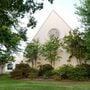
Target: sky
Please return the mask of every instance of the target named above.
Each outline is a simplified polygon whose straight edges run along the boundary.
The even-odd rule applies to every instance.
[[[80,26],[78,25],[80,24],[78,20],[78,17],[75,13],[76,9],[75,8],[75,4],[77,4],[79,0],[54,0],[54,3],[51,5],[48,1],[48,0],[47,1],[45,0],[44,7],[45,8],[41,10],[36,12],[35,15],[34,15],[37,21],[37,26],[33,29],[28,28],[27,37],[28,35],[28,41],[31,41],[41,26],[48,16],[52,10],[55,10],[67,23],[72,29],[74,29]],[[26,21],[25,19],[24,21]]]

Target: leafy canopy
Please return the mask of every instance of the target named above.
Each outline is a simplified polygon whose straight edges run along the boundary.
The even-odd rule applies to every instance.
[[[88,60],[90,60],[90,0],[80,0],[80,6],[77,6],[77,13],[81,18],[81,22],[84,27],[85,32],[85,36],[84,39],[85,37],[85,42],[87,50],[86,54],[87,53],[86,55]]]
[[[69,60],[69,61],[73,58],[71,57],[76,57],[77,59],[77,63],[79,64],[83,64],[81,63],[86,62],[86,53],[85,55],[86,51],[85,41],[83,37],[84,37],[84,34],[78,31],[78,29],[74,30],[72,32],[70,31],[68,36],[65,36],[64,39],[64,48],[70,53]]]
[[[41,52],[42,56],[44,56],[46,60],[47,60],[52,64],[50,65],[54,65],[56,60],[58,60],[60,58],[59,53],[59,49],[61,44],[60,41],[59,37],[51,36],[47,42],[42,46],[42,48]]]
[[[27,61],[32,63],[32,68],[35,64],[36,67],[36,63],[39,56],[39,52],[40,46],[39,41],[34,40],[32,43],[28,43],[28,44],[25,50],[24,55],[24,56],[29,60]]]
[[[28,16],[28,21],[27,26],[32,28],[34,28],[36,25],[36,21],[33,15],[34,15],[35,12],[39,10],[43,9],[44,1],[44,0],[39,1],[35,0],[0,0],[0,54],[3,58],[3,55],[7,56],[7,52],[9,57],[12,53],[13,53],[18,50],[18,46],[21,40],[25,41],[27,40],[26,35],[27,27],[26,28],[22,28],[20,25],[20,19],[25,18],[23,17]],[[47,0],[51,3],[53,3],[53,0]],[[1,57],[0,60],[2,59]]]

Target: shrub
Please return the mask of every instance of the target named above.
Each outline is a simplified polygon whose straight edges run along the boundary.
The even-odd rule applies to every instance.
[[[39,74],[39,76],[50,77],[52,74],[52,70],[54,69],[51,65],[47,64],[43,65],[40,65]]]
[[[81,66],[76,66],[69,74],[69,79],[76,80],[86,80],[88,77],[87,78],[88,74],[86,68]]]
[[[29,74],[29,78],[32,79],[39,77],[38,76],[38,70],[33,68],[31,68]]]
[[[59,77],[61,78],[59,79],[64,79],[77,80],[88,80],[86,79],[90,77],[90,66],[88,65],[78,65],[75,67],[74,67],[71,65],[64,65],[62,66],[58,69],[54,71],[54,75],[58,76]]]
[[[20,79],[23,78],[28,78],[30,71],[31,68],[30,67],[28,64],[20,63],[21,64],[17,64],[15,68],[10,74],[12,78]]]
[[[56,72],[60,77],[62,79],[69,79],[69,74],[73,69],[74,67],[71,65],[64,65],[60,67]]]
[[[83,65],[78,65],[85,68],[88,75],[87,76],[89,79],[90,77],[90,65],[88,64],[81,64]]]
[[[53,70],[52,74],[53,72],[52,77],[52,79],[60,81],[61,79],[60,75],[58,71],[59,70]]]

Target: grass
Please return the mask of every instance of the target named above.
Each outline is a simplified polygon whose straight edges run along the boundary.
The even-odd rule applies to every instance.
[[[54,81],[56,82],[52,81],[37,81],[23,80],[15,80],[9,79],[7,76],[3,75],[5,76],[0,76],[0,90],[90,90],[90,82],[58,82]]]

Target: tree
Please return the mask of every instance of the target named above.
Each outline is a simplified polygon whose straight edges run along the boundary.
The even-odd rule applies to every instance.
[[[3,72],[4,67],[7,62],[12,60],[12,61],[14,60],[9,58],[14,56],[12,56],[13,52],[15,52],[18,50],[18,46],[19,42],[21,39],[19,35],[13,32],[11,32],[11,31],[8,27],[4,26],[3,25],[1,29],[0,27],[0,32],[1,30],[0,35],[0,67],[1,71],[0,74],[4,73]]]
[[[87,54],[87,59],[90,60],[90,0],[80,0],[80,6],[77,6],[77,12],[76,12],[81,18],[80,17],[81,21],[81,22],[84,27],[85,32],[85,36],[84,39],[85,37],[85,42],[87,50],[86,54],[87,52],[86,56]]]
[[[90,30],[88,30],[85,34],[85,42],[87,50],[86,52],[87,60],[90,60]]]
[[[86,63],[86,53],[85,55],[86,51],[85,40],[83,39],[84,35],[84,34],[80,32],[76,29],[77,30],[73,30],[72,33],[70,30],[69,35],[64,37],[64,48],[70,53],[69,60],[69,61],[73,58],[71,57],[76,57],[78,65],[79,64]]]
[[[32,67],[36,66],[34,67],[36,67],[37,60],[39,57],[39,52],[40,46],[39,41],[34,40],[32,43],[28,43],[28,44],[25,50],[24,55],[24,56],[29,60],[27,61],[32,63]]]
[[[45,56],[45,59],[49,61],[51,64],[51,65],[55,65],[55,61],[59,59],[60,58],[59,54],[60,44],[60,39],[58,37],[52,36],[51,36],[47,42],[42,46],[41,54],[44,58]]]
[[[34,15],[35,12],[39,10],[43,9],[44,0],[39,1],[33,0],[0,0],[0,52],[1,56],[4,55],[8,55],[8,57],[12,55],[15,52],[19,50],[18,45],[19,45],[21,40],[24,41],[28,40],[27,39],[26,37],[26,33],[27,29],[25,28],[29,27],[34,28],[36,25],[36,21],[33,15]],[[28,22],[26,27],[24,28],[23,29],[20,25],[20,19],[22,19],[26,16],[28,16]],[[51,3],[53,3],[53,0],[47,0]],[[6,62],[4,59],[2,60]],[[2,59],[1,57],[0,60]]]
[[[0,0],[0,27],[4,25],[9,27],[10,26],[11,28],[11,24],[13,27],[14,25],[16,29],[17,27],[15,26],[17,26],[19,21],[18,16],[20,18],[24,18],[26,13],[28,15],[29,15],[28,19],[29,21],[28,26],[32,26],[32,28],[36,25],[35,18],[34,19],[33,15],[37,10],[41,10],[43,7],[44,0],[39,1],[33,0]],[[51,3],[53,3],[53,0],[47,0]]]

